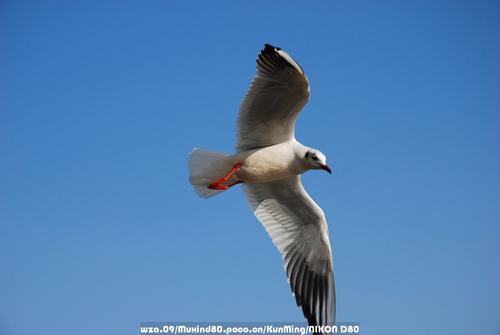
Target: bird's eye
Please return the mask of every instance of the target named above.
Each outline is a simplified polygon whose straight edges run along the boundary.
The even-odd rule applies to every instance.
[[[312,158],[315,162],[316,160],[317,162],[318,158],[316,154],[312,154]]]

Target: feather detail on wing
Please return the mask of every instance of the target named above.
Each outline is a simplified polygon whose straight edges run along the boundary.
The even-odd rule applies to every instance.
[[[277,144],[293,138],[296,118],[303,106],[307,103],[310,93],[308,80],[302,69],[294,59],[287,53],[279,48],[266,44],[257,59],[257,72],[241,105],[237,124],[238,128],[238,135],[237,150],[242,151]]]
[[[246,194],[254,212],[283,256],[286,273],[298,306],[301,306],[309,325],[332,325],[335,321],[335,294],[332,255],[328,235],[328,228],[324,214],[320,207],[316,204],[303,188],[299,176],[295,176],[288,179],[259,184],[249,184],[245,185]]]

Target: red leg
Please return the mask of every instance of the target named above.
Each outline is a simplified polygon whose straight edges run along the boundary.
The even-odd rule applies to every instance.
[[[214,185],[212,184],[208,186],[209,189],[222,190],[226,190],[231,187],[244,182],[240,181],[237,181],[227,185],[219,184]]]
[[[240,183],[242,183],[239,181],[235,182],[228,185],[223,185],[223,183],[227,182],[241,166],[243,164],[239,162],[235,165],[227,175],[215,181],[206,187],[210,188],[208,189],[221,190],[227,190],[228,188]]]

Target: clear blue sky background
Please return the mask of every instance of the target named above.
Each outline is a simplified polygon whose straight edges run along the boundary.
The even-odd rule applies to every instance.
[[[364,334],[500,334],[500,5],[498,1],[340,1],[193,2],[156,1],[4,1],[0,2],[0,334],[134,334],[142,321],[303,321],[285,278],[279,253],[248,207],[240,188],[208,200],[199,199],[187,182],[187,152],[198,146],[232,153],[235,141],[235,123],[238,107],[255,70],[255,57],[266,41],[291,52],[310,78],[312,95],[298,122],[297,139],[325,152],[336,171],[333,176],[316,171],[303,176],[305,186],[327,214],[334,253],[338,301],[338,320],[359,322]]]

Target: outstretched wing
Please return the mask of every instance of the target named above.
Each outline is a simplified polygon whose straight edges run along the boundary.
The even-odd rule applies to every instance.
[[[254,212],[283,256],[286,273],[298,306],[302,306],[303,313],[310,325],[332,325],[335,321],[335,294],[332,255],[328,235],[328,226],[323,212],[303,188],[299,175],[287,179],[259,184],[245,184],[246,194]]]
[[[241,105],[237,124],[238,130],[237,150],[241,151],[278,144],[294,137],[295,122],[299,112],[307,102],[310,94],[308,80],[301,67],[284,51],[267,43],[257,58],[257,72]]]

